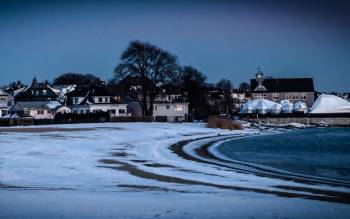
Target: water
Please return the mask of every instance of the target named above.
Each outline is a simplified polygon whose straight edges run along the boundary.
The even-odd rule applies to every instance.
[[[274,135],[262,136],[253,137],[235,140],[224,143],[218,147],[218,151],[228,157],[237,160],[262,165],[296,173],[347,180],[350,180],[350,128],[314,128],[308,129],[295,130]]]

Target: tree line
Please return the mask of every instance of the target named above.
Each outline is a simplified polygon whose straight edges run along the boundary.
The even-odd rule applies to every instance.
[[[132,41],[121,55],[120,59],[113,73],[112,79],[109,82],[109,84],[117,84],[124,79],[128,77],[133,78],[137,78],[138,84],[130,85],[127,89],[135,101],[139,102],[144,115],[148,116],[153,114],[153,106],[156,96],[160,94],[160,85],[168,84],[172,84],[181,88],[181,92],[185,93],[189,101],[189,108],[191,113],[196,113],[200,118],[202,113],[206,113],[206,104],[204,96],[204,92],[207,85],[206,79],[206,75],[197,69],[191,66],[180,66],[176,56],[161,48],[148,42]],[[62,85],[75,84],[79,86],[91,86],[102,81],[97,77],[92,74],[65,73],[54,79],[51,83],[53,85]],[[214,86],[219,90],[228,93],[234,89],[232,82],[226,79],[222,79]],[[249,91],[249,84],[244,82],[239,85],[239,90],[244,91]],[[13,83],[8,86],[15,86],[16,83]]]

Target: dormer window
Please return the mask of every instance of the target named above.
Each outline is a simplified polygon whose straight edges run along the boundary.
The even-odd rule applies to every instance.
[[[78,98],[73,98],[73,104],[78,104]]]

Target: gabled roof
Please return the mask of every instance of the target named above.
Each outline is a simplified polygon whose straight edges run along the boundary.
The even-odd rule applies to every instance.
[[[71,97],[82,97],[84,98],[82,102],[78,105],[93,104],[116,104],[120,103],[118,102],[112,97],[116,95],[110,91],[107,86],[102,85],[100,86],[94,86],[89,88],[85,87],[76,88],[75,90],[67,94],[68,98],[68,105],[72,105]],[[93,97],[108,97],[109,99],[109,103],[96,103]]]
[[[32,109],[48,109],[48,110],[50,109],[48,105],[49,103],[50,105],[50,101],[21,101],[19,102],[18,102],[14,105],[18,105],[23,108]]]
[[[314,92],[314,86],[313,79],[311,78],[288,78],[284,79],[264,79],[263,83],[262,84],[266,89],[268,91],[260,91],[259,89],[255,91],[255,89],[259,86],[258,82],[254,79],[251,79],[251,91],[254,92]]]
[[[16,101],[42,101],[57,100],[57,96],[58,97],[56,94],[47,83],[38,83],[36,79],[34,78],[31,86],[26,88],[26,89],[16,95]]]
[[[9,94],[0,88],[0,96],[9,96]]]
[[[86,105],[93,104],[119,104],[118,100],[117,102],[113,97],[107,97],[109,98],[109,102],[108,103],[102,102],[104,103],[96,103],[93,97],[94,96],[89,95],[88,96],[84,98],[84,100],[78,105],[84,105],[88,104]]]

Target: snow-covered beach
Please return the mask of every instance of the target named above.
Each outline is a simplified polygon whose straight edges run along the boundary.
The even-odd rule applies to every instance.
[[[332,218],[347,218],[350,214],[350,183],[298,176],[292,176],[287,173],[264,170],[242,164],[234,164],[212,157],[210,146],[226,140],[265,134],[273,134],[273,130],[261,133],[257,130],[249,129],[233,131],[206,128],[205,124],[197,123],[171,124],[167,123],[102,123],[92,124],[58,125],[0,129],[0,218],[157,218]]]

